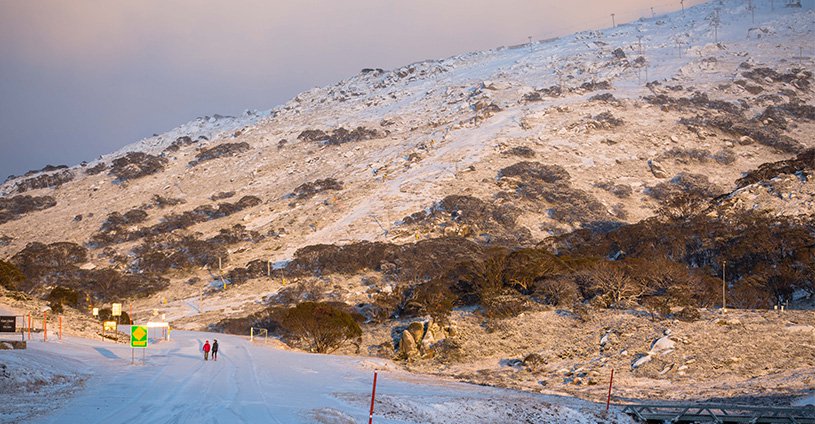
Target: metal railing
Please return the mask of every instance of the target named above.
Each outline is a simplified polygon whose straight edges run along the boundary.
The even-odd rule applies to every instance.
[[[626,404],[628,405],[617,405],[622,408],[623,412],[643,422],[690,423],[737,423],[774,424],[778,423],[789,424],[815,424],[815,407],[780,407],[715,404]]]

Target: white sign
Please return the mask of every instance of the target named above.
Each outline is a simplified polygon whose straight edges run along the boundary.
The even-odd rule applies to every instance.
[[[94,316],[98,316],[99,314],[99,308],[93,308],[92,311],[92,315]]]
[[[112,316],[121,316],[122,310],[122,304],[120,303],[113,303],[112,306]]]

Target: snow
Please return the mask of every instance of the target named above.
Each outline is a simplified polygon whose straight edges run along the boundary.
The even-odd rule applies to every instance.
[[[427,377],[413,376],[397,370],[389,361],[302,353],[281,350],[237,336],[208,333],[173,331],[170,341],[151,340],[148,350],[135,352],[135,365],[131,365],[131,349],[127,345],[69,337],[60,342],[31,341],[27,350],[0,351],[0,362],[7,367],[0,378],[4,401],[0,406],[0,422],[55,423],[96,422],[101,423],[118,422],[183,423],[191,422],[236,423],[270,422],[275,423],[313,422],[332,423],[363,422],[368,416],[373,369],[379,369],[375,423],[431,423],[521,421],[563,423],[595,423],[605,406],[574,399],[533,394],[444,381]],[[220,347],[218,361],[204,361],[200,352],[204,341],[218,338]],[[626,416],[614,411],[607,422],[631,422]]]

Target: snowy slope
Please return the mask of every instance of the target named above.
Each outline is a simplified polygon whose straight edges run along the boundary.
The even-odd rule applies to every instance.
[[[55,423],[100,423],[123,422],[178,423],[306,423],[363,423],[368,415],[373,369],[379,369],[375,423],[492,423],[497,422],[596,423],[605,406],[567,398],[537,395],[411,376],[396,370],[386,361],[288,352],[240,337],[217,334],[175,331],[170,342],[153,342],[147,350],[143,366],[139,350],[136,365],[131,365],[131,350],[128,346],[68,337],[62,342],[31,342],[27,351],[2,351],[0,359],[12,376],[18,376],[36,367],[45,388],[39,389],[25,384],[28,377],[2,379],[4,400],[0,410],[0,422]],[[219,360],[204,362],[200,352],[204,340],[218,338],[220,347]],[[629,418],[614,411],[604,422],[629,423]],[[62,393],[55,389],[65,386]]]
[[[11,256],[33,241],[48,243],[69,241],[84,245],[110,214],[143,207],[156,195],[180,199],[186,203],[150,212],[142,227],[162,222],[166,216],[213,204],[211,195],[221,192],[258,196],[263,204],[236,215],[191,226],[187,232],[206,238],[238,223],[262,234],[276,234],[257,242],[231,245],[225,262],[227,270],[255,260],[286,261],[297,249],[311,244],[377,240],[401,243],[438,235],[404,231],[398,224],[403,217],[427,209],[447,195],[470,195],[496,205],[503,203],[496,180],[498,170],[524,159],[505,154],[512,147],[524,146],[535,152],[534,161],[560,165],[570,173],[572,186],[594,196],[606,211],[622,210],[613,219],[631,223],[652,215],[658,204],[647,195],[648,188],[663,182],[649,171],[648,161],[674,149],[732,150],[736,161],[727,165],[704,163],[664,163],[670,176],[681,172],[702,174],[726,190],[746,171],[790,156],[762,145],[735,145],[728,134],[706,133],[704,140],[677,121],[694,113],[659,109],[641,99],[654,94],[646,81],[661,81],[661,93],[687,97],[698,90],[717,100],[748,103],[747,117],[761,112],[760,101],[737,84],[743,63],[782,69],[797,67],[812,68],[815,10],[786,8],[759,1],[753,17],[743,0],[711,1],[682,12],[514,47],[505,47],[412,64],[393,70],[366,70],[334,85],[312,89],[267,112],[248,112],[239,117],[201,117],[159,136],[148,138],[102,158],[105,163],[132,150],[165,155],[170,162],[163,172],[117,186],[107,174],[86,175],[76,166],[76,179],[54,189],[31,190],[24,194],[53,196],[58,205],[0,225],[0,236],[10,240],[0,244],[0,256]],[[258,302],[280,286],[266,281],[246,290],[229,291],[203,309],[190,307],[212,279],[206,270],[173,277],[173,290],[137,305],[138,314],[158,309],[174,317],[194,315],[215,307],[238,311],[240,305]],[[553,220],[545,203],[527,208],[518,221],[538,239],[580,226]],[[298,138],[306,130],[354,129],[359,125],[379,132],[378,138],[333,145]],[[191,168],[189,164],[201,148],[237,142],[247,142],[252,149],[237,156],[220,158]],[[343,182],[344,189],[293,202],[289,196],[297,186],[323,178],[334,178]],[[590,118],[605,111],[625,120],[625,126],[611,130],[593,128]],[[633,195],[622,200],[597,186],[610,181],[630,187]],[[163,150],[180,136],[209,138],[174,152]],[[555,86],[564,94],[532,102],[523,100],[525,95]],[[813,126],[804,123],[790,134],[811,147]],[[793,90],[789,83],[772,83],[761,95]],[[89,266],[109,267],[108,260],[92,249]],[[132,258],[133,243],[113,245],[115,253]],[[614,94],[616,104],[589,100],[594,94]],[[611,88],[595,91],[580,87],[605,80]],[[13,193],[17,179],[3,184],[0,192]],[[800,94],[799,101],[811,101],[812,90]],[[185,285],[192,276],[202,279],[201,285]],[[615,57],[618,48],[626,57]]]

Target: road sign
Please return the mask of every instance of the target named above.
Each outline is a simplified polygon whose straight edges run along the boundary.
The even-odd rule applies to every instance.
[[[99,308],[92,308],[92,315],[95,317],[99,315]]]
[[[104,321],[103,324],[103,331],[107,332],[108,331],[114,331],[114,333],[117,329],[117,325],[116,321]]]
[[[132,348],[147,348],[148,344],[148,330],[147,326],[133,325],[131,327],[131,341],[130,343]]]
[[[16,332],[16,316],[0,316],[0,332]]]
[[[112,306],[112,316],[121,316],[122,312],[122,304],[120,303],[113,303]]]

